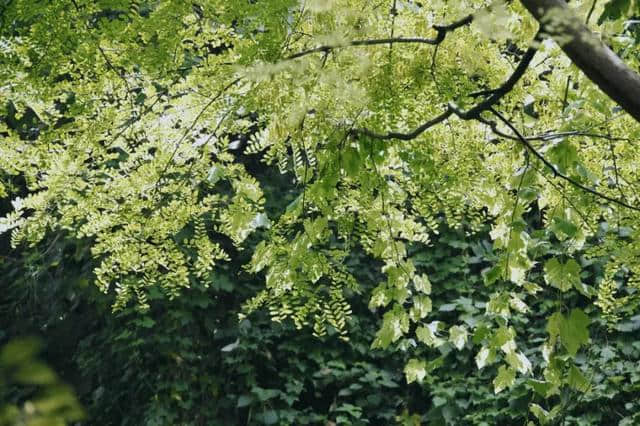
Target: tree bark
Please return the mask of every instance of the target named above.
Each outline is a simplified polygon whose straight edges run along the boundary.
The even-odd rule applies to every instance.
[[[520,0],[523,5],[558,43],[562,49],[578,68],[605,93],[636,120],[640,123],[640,75],[631,69],[586,26],[579,19],[569,8],[564,0]]]

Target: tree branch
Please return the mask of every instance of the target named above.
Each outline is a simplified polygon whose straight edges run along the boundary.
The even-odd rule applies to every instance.
[[[559,45],[576,66],[582,70],[588,78],[636,120],[640,123],[640,75],[631,69],[584,24],[571,11],[564,0],[520,0],[524,6]]]
[[[492,91],[492,95],[469,110],[465,112],[456,112],[456,115],[465,120],[474,119],[478,117],[483,112],[487,110],[497,103],[503,96],[510,92],[527,70],[537,50],[537,47],[530,46],[527,50],[516,68],[510,77],[498,88]]]
[[[371,39],[350,41],[344,44],[326,45],[320,46],[293,54],[284,58],[284,60],[290,60],[311,54],[323,52],[325,53],[338,48],[348,47],[377,45],[399,43],[410,43],[419,44],[438,45],[443,42],[448,32],[452,32],[461,27],[470,24],[473,20],[473,15],[469,15],[460,20],[447,25],[434,25],[433,29],[437,31],[436,37],[431,39],[418,37],[407,38],[401,37],[392,37],[381,39]]]
[[[387,140],[391,140],[395,139],[400,140],[410,140],[414,139],[431,127],[442,122],[454,113],[454,111],[451,107],[447,107],[447,109],[442,113],[413,130],[412,132],[406,133],[391,132],[383,134],[377,133],[366,128],[358,129],[353,129],[349,132],[353,135],[357,135],[359,134],[368,136],[376,139]]]

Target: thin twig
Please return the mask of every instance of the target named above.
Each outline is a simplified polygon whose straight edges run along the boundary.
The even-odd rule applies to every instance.
[[[516,196],[512,212],[511,217],[508,236],[507,247],[506,266],[505,271],[509,276],[510,280],[509,264],[510,260],[511,249],[510,251],[512,233],[513,229],[516,212],[519,205],[521,189],[527,172],[530,166],[529,152],[525,150],[525,161],[526,161],[524,170],[522,171],[516,192]]]
[[[552,171],[555,177],[558,177],[568,182],[572,185],[597,197],[634,211],[640,211],[640,208],[629,204],[624,201],[607,195],[597,191],[584,185],[559,171],[556,167],[531,145],[529,141],[515,128],[515,126],[501,114],[491,107],[490,111],[504,123],[508,127],[512,130],[522,144],[547,167]]]
[[[597,0],[593,0],[593,1],[587,15],[585,21],[585,23],[587,26],[595,9],[597,2]]]
[[[546,141],[568,137],[587,137],[612,141],[624,141],[631,142],[632,138],[619,137],[580,130],[572,130],[574,131],[569,131],[554,133],[546,133],[524,137],[528,141]],[[517,141],[519,138],[504,132],[497,128],[497,123],[478,116],[477,120],[490,127],[495,134],[504,138]]]
[[[162,170],[154,187],[154,194],[158,191],[159,184],[166,172],[169,166],[172,162],[181,144],[193,129],[197,123],[209,107],[215,102],[230,88],[239,82],[242,78],[236,78],[219,91],[218,94],[209,100],[194,119],[189,127],[185,129],[181,137],[176,144],[174,149],[169,159]]]

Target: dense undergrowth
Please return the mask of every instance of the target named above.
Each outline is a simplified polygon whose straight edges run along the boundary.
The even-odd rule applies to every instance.
[[[369,309],[364,298],[354,295],[350,299],[355,313],[349,325],[349,342],[343,342],[335,333],[319,338],[295,329],[291,322],[273,323],[264,312],[239,320],[241,305],[260,285],[240,268],[242,257],[217,272],[209,288],[195,286],[178,299],[170,300],[158,292],[149,311],[142,313],[133,308],[111,315],[112,298],[89,286],[91,264],[85,245],[61,235],[17,255],[2,257],[3,296],[1,326],[3,342],[20,335],[38,336],[44,344],[43,358],[74,388],[87,413],[85,424],[105,425],[314,424],[402,424],[500,425],[523,424],[530,415],[527,407],[533,402],[543,408],[560,407],[558,424],[599,425],[614,420],[628,426],[638,422],[640,379],[637,363],[640,359],[640,318],[620,323],[614,333],[604,333],[606,326],[592,307],[582,306],[591,317],[591,345],[575,361],[588,381],[589,390],[584,394],[566,385],[558,395],[545,400],[535,382],[519,377],[511,393],[495,394],[491,382],[496,373],[489,367],[478,372],[470,342],[459,352],[449,342],[433,350],[405,342],[401,351],[370,349],[379,326],[380,316]],[[470,237],[460,230],[442,229],[438,240],[429,247],[414,248],[413,261],[431,277],[434,310],[444,317],[471,326],[491,321],[485,307],[497,287],[486,285],[481,272],[493,255],[486,234]],[[580,299],[569,294],[555,299],[542,297],[532,308],[537,314],[513,319],[529,332],[520,342],[527,356],[541,362],[539,348],[546,337],[547,317],[556,310],[576,307]],[[378,277],[368,258],[355,254],[349,260],[349,268],[358,276],[364,293],[371,290]],[[428,374],[423,383],[406,383],[402,370],[407,360],[416,357],[429,359]],[[34,386],[14,385],[4,397],[19,405],[33,396]],[[601,272],[598,264],[591,264],[583,282],[594,282]],[[478,332],[472,340],[482,339]]]

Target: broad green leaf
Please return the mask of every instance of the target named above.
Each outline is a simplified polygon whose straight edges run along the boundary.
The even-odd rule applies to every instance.
[[[431,312],[432,308],[432,302],[430,297],[425,295],[418,295],[413,298],[413,305],[410,310],[410,316],[413,321],[416,322],[424,318]]]
[[[415,275],[413,278],[413,284],[415,289],[419,292],[429,295],[431,292],[431,282],[426,274],[419,275]]]
[[[532,369],[532,365],[529,359],[522,353],[515,350],[510,350],[512,351],[507,352],[505,358],[507,362],[510,366],[521,374],[525,374],[530,373]]]
[[[418,339],[420,341],[431,347],[437,347],[441,345],[445,342],[442,338],[437,336],[438,331],[440,323],[436,321],[430,323],[425,326],[421,326],[417,328],[416,332],[416,336]]]
[[[16,366],[29,361],[35,357],[40,350],[42,345],[36,338],[23,338],[21,339],[15,339],[6,344],[2,349],[0,353],[0,365],[8,367]]]
[[[532,379],[528,379],[527,383],[537,394],[544,398],[549,397],[557,387],[553,384],[546,381]]]
[[[499,264],[490,268],[488,268],[482,271],[482,275],[484,280],[485,285],[490,285],[494,283],[500,279],[503,273],[503,269]]]
[[[53,371],[46,364],[36,361],[31,361],[21,366],[13,373],[16,381],[25,384],[42,385],[53,384],[57,379],[57,377]]]
[[[575,356],[580,347],[587,344],[589,340],[589,336],[588,327],[590,323],[590,319],[582,310],[575,308],[570,313],[568,317],[559,312],[554,313],[548,320],[546,329],[550,336],[550,343],[553,345],[559,336],[562,344],[571,356]]]
[[[409,315],[402,309],[400,305],[396,304],[392,310],[384,314],[382,326],[378,332],[374,341],[371,347],[378,348],[386,348],[393,342],[397,341],[401,337],[409,331]]]
[[[555,164],[559,171],[564,174],[569,174],[578,161],[578,154],[576,148],[567,140],[562,140],[548,151],[548,159],[554,164]]]
[[[222,353],[223,352],[231,352],[235,350],[239,345],[240,344],[240,340],[238,339],[236,339],[236,341],[226,345],[220,349]]]
[[[567,382],[571,387],[581,392],[585,392],[589,389],[590,385],[589,381],[583,374],[575,365],[571,365],[568,375]]]
[[[242,395],[238,398],[237,403],[237,407],[240,408],[250,405],[253,401],[254,400],[253,396],[249,395]]]
[[[214,185],[224,177],[224,170],[221,166],[215,165],[213,165],[209,170],[207,177],[207,182],[208,180],[209,184]]]
[[[513,369],[503,365],[499,367],[497,375],[493,382],[494,387],[494,391],[496,394],[507,388],[511,387],[515,381],[515,375],[516,373],[514,369]]]
[[[495,356],[495,352],[486,347],[483,347],[478,353],[475,358],[476,366],[477,364],[478,369],[482,369],[487,365],[493,362]]]
[[[449,331],[449,340],[459,351],[465,346],[468,336],[468,332],[466,326],[456,326],[451,327]]]
[[[546,262],[544,266],[545,280],[548,284],[564,292],[567,291],[573,287],[577,287],[581,284],[580,275],[581,267],[574,259],[569,259],[566,263],[562,263],[556,258],[552,258]]]
[[[405,367],[404,371],[406,377],[407,383],[411,383],[415,381],[421,383],[425,377],[427,372],[426,369],[426,365],[425,361],[416,359],[410,359]]]
[[[539,404],[531,403],[529,407],[531,412],[539,421],[541,425],[545,425],[552,421],[553,419],[550,413],[542,408]]]
[[[553,223],[552,228],[557,236],[560,232],[567,237],[572,238],[575,236],[578,231],[578,227],[573,223],[569,221],[562,217],[557,216],[553,218]]]
[[[589,317],[577,307],[570,312],[569,317],[560,323],[560,335],[563,346],[565,347],[570,355],[575,356],[580,347],[587,344],[589,340],[589,333],[588,329],[590,322]]]
[[[548,319],[546,329],[550,336],[551,345],[554,345],[558,336],[559,336],[561,332],[562,324],[566,321],[563,315],[559,312],[554,312]]]
[[[278,415],[276,411],[274,410],[268,410],[266,411],[265,411],[261,414],[262,420],[264,424],[269,425],[276,424],[278,421]]]
[[[342,164],[347,174],[351,176],[355,176],[358,172],[360,168],[361,160],[360,152],[356,149],[351,147],[346,147],[342,152]]]

